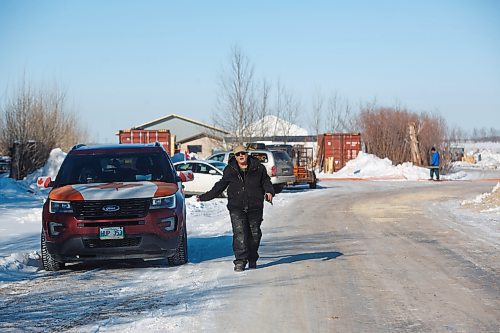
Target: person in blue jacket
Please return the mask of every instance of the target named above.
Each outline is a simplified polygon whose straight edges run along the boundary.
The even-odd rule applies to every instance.
[[[431,153],[430,172],[430,180],[433,180],[434,174],[436,175],[436,180],[439,180],[439,172],[440,158],[439,151],[438,153],[434,147],[432,147],[431,149]]]

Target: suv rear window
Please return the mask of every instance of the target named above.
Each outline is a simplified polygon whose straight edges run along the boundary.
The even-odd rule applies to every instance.
[[[273,155],[276,162],[282,161],[286,161],[287,162],[291,161],[291,159],[289,155],[284,151],[273,151]]]
[[[68,154],[56,178],[56,186],[61,186],[71,184],[98,183],[121,182],[150,181],[160,181],[173,183],[176,181],[175,176],[170,164],[165,155],[160,152],[156,153],[128,153],[115,153],[93,154],[84,155],[80,154]]]

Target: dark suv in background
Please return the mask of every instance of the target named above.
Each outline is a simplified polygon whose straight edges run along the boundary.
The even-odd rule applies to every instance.
[[[176,172],[166,151],[158,144],[144,145],[140,144],[103,146],[75,146],[68,154],[63,162],[55,180],[39,179],[38,183],[52,188],[43,207],[41,242],[41,256],[44,269],[54,271],[61,269],[65,263],[98,260],[138,258],[167,258],[169,265],[179,265],[187,262],[186,209],[182,190],[181,179]]]

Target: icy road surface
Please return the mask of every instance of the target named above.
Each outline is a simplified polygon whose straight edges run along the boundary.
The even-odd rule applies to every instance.
[[[56,273],[37,271],[3,284],[0,290],[0,331],[143,332],[500,332],[499,213],[481,215],[459,206],[461,201],[489,191],[497,183],[493,181],[458,182],[401,182],[327,181],[320,189],[288,191],[277,196],[275,206],[266,205],[260,261],[257,270],[234,273],[232,267],[231,235],[226,232],[191,235],[189,242],[190,263],[180,267],[167,267],[164,261],[78,266]],[[221,228],[229,231],[227,213],[223,208],[211,209],[208,204],[194,213],[211,215],[205,218],[206,230]],[[38,242],[39,234],[17,240],[28,244]],[[14,241],[0,243],[0,248],[13,245]]]

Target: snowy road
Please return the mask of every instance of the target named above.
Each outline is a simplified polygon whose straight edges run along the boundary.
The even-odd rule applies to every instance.
[[[263,241],[258,269],[241,273],[232,272],[231,235],[192,235],[189,241],[190,263],[181,267],[166,267],[165,262],[129,263],[117,265],[80,266],[58,273],[38,272],[4,285],[0,290],[0,331],[147,332],[389,332],[498,332],[500,328],[499,224],[498,215],[493,213],[487,229],[473,222],[474,214],[460,207],[461,201],[490,190],[497,182],[398,182],[328,181],[319,190],[288,192],[278,196],[273,207],[266,205]],[[229,223],[224,209],[210,212],[214,223]],[[37,242],[38,234],[22,239],[29,243]]]

